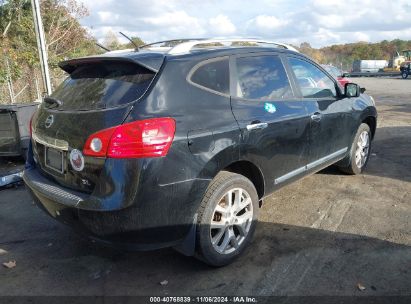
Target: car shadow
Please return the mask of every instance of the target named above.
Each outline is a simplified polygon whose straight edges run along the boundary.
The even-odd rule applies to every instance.
[[[411,295],[410,283],[411,279],[411,246],[360,235],[278,223],[260,222],[251,246],[232,264],[219,268],[213,268],[192,257],[186,257],[170,249],[142,252],[122,251],[105,247],[79,237],[68,228],[50,219],[37,208],[30,208],[25,201],[17,200],[11,204],[0,201],[3,210],[0,214],[0,247],[8,253],[0,257],[2,262],[15,259],[17,266],[12,269],[0,269],[0,295],[120,295],[124,296],[145,295],[157,296],[176,295],[217,295],[221,296],[246,295],[250,296],[283,295],[305,296],[320,295],[371,295],[375,296],[392,295]],[[21,190],[10,190],[25,198]],[[362,291],[358,288],[359,284],[366,288]]]
[[[411,127],[407,126],[397,127],[386,127],[378,128],[373,143],[370,158],[364,173],[365,175],[369,175],[396,179],[408,182],[411,182],[411,160],[410,156],[411,146]],[[319,174],[338,175],[345,175],[335,166],[331,166],[319,172]]]

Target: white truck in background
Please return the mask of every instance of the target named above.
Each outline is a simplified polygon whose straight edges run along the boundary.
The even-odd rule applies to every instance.
[[[367,73],[375,73],[383,71],[384,68],[388,66],[388,61],[386,60],[355,60],[353,63],[353,68],[352,72]]]

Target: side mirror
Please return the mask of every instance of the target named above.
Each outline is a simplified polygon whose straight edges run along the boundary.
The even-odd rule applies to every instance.
[[[346,97],[350,98],[353,97],[359,97],[361,92],[361,87],[360,89],[359,85],[352,83],[346,83],[345,86],[345,90],[344,92]]]

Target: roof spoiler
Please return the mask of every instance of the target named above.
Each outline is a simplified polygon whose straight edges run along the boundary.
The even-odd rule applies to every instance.
[[[164,60],[164,56],[159,54],[145,54],[142,56],[104,56],[110,54],[105,54],[100,56],[77,58],[79,59],[74,59],[63,61],[59,63],[59,67],[66,72],[70,74],[80,66],[86,64],[93,64],[102,62],[107,61],[117,61],[128,62],[132,64],[137,64],[148,69],[149,70],[157,73],[162,65]]]

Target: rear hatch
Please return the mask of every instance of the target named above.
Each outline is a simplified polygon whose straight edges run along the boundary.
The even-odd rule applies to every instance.
[[[70,160],[77,160],[69,154],[74,150],[82,151],[87,138],[92,134],[98,131],[122,124],[134,103],[143,97],[145,93],[149,88],[158,70],[145,64],[143,59],[140,63],[137,59],[106,57],[108,58],[95,57],[63,62],[60,66],[71,75],[57,88],[51,96],[45,99],[32,122],[33,153],[35,161],[42,172],[64,186],[88,193],[92,192],[105,162],[105,158],[99,157],[84,157],[84,167],[75,167]],[[158,57],[157,67],[161,66],[162,57]],[[150,64],[156,61],[151,58]]]

